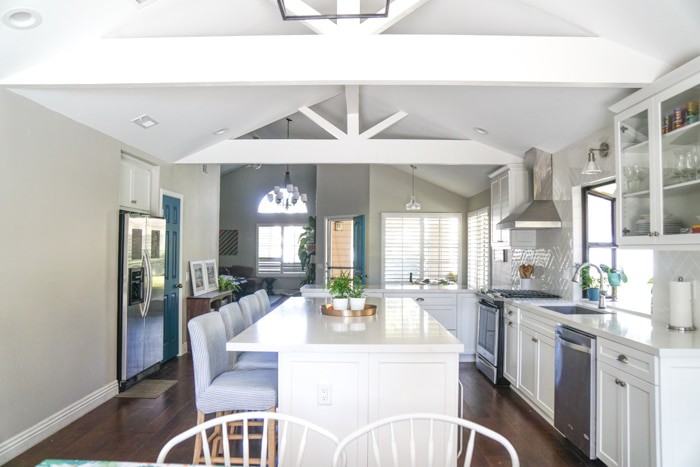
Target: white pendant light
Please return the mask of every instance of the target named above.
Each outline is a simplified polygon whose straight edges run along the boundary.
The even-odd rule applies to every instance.
[[[418,168],[414,165],[409,165],[412,169],[412,193],[411,197],[409,201],[406,205],[406,209],[411,211],[416,210],[420,210],[422,205],[416,201],[415,194],[415,170]]]
[[[301,193],[298,186],[294,186],[291,180],[291,176],[289,168],[289,164],[287,164],[284,174],[284,178],[283,185],[275,185],[272,191],[268,193],[267,198],[269,202],[273,202],[284,207],[286,210],[300,202],[304,204],[307,202],[307,194]],[[286,118],[287,122],[287,140],[289,140],[290,132],[290,123],[293,121],[289,118]]]

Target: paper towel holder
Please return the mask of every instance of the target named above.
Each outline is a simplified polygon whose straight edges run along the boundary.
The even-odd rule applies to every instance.
[[[669,324],[668,323],[667,328],[667,329],[675,331],[684,332],[694,331],[697,329],[695,325],[687,326],[676,326]],[[679,281],[677,282],[683,282],[684,278],[680,275],[677,280]]]

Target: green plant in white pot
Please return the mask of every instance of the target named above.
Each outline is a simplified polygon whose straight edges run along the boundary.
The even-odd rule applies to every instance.
[[[348,309],[348,300],[352,291],[352,279],[348,271],[341,271],[339,275],[329,279],[327,285],[328,290],[333,300],[333,310],[344,310]]]
[[[351,310],[364,310],[366,301],[365,290],[366,288],[362,281],[361,277],[354,277],[352,283],[352,287],[349,300]]]

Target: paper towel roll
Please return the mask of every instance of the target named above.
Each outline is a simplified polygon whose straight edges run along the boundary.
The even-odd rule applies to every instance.
[[[692,282],[672,281],[669,283],[670,305],[670,319],[669,324],[674,327],[683,328],[689,328],[693,326],[692,307]]]

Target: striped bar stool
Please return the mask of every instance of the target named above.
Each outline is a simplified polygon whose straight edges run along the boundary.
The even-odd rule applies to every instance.
[[[259,301],[255,295],[247,295],[240,298],[238,302],[240,306],[243,316],[244,321],[246,328],[250,326],[261,318],[263,314]]]
[[[275,352],[229,352],[229,370],[236,370],[261,369],[272,369],[277,370],[278,366],[278,354]],[[221,315],[226,331],[226,337],[227,341],[231,339],[245,330],[245,326],[241,310],[238,303],[233,302],[222,307],[218,310]]]
[[[254,294],[258,299],[262,309],[264,315],[271,311],[271,306],[268,294],[264,289],[259,289]]]
[[[204,423],[207,414],[221,415],[228,412],[251,411],[276,411],[277,397],[277,371],[265,369],[229,371],[229,358],[226,348],[226,332],[220,312],[202,314],[188,322],[188,329],[190,333],[195,383],[195,401],[197,409],[197,424]],[[198,436],[195,442],[193,463],[204,461],[202,454],[203,437]],[[268,463],[272,463],[275,457],[275,440],[274,433],[269,434]],[[215,432],[209,436],[217,446],[217,436],[220,442],[220,432]],[[223,457],[214,457],[213,462],[223,462]],[[242,463],[242,458],[234,461]]]

